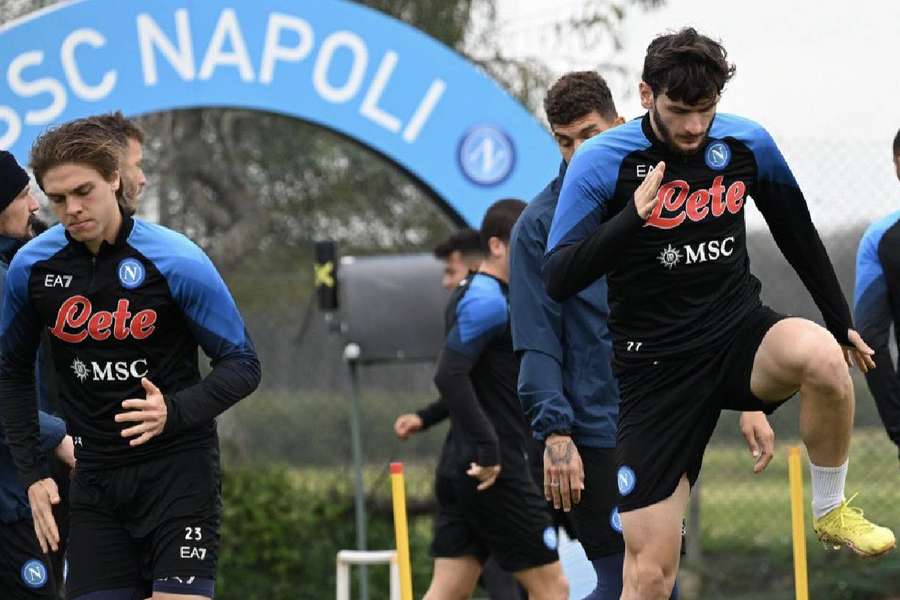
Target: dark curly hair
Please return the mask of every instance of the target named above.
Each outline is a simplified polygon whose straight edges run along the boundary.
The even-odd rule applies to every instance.
[[[894,139],[893,144],[893,152],[895,157],[900,156],[900,128],[898,131]]]
[[[666,94],[670,99],[692,105],[697,104],[702,101],[716,99],[722,92],[725,85],[735,73],[735,66],[727,61],[727,52],[720,43],[700,34],[693,28],[687,27],[675,32],[662,35],[654,39],[648,47],[643,68],[642,79],[652,90],[655,96]]]
[[[567,125],[595,110],[605,119],[612,121],[617,118],[617,111],[609,88],[606,82],[600,75],[593,71],[578,71],[565,74],[552,85],[544,99],[544,108],[550,125]]]

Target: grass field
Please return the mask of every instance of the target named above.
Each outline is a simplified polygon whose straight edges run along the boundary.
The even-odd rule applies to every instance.
[[[714,444],[707,450],[699,489],[700,523],[688,523],[689,536],[700,534],[700,556],[690,557],[685,565],[686,591],[693,590],[697,599],[777,600],[794,598],[787,461],[787,448],[797,440],[779,440],[775,458],[763,474],[752,474],[752,461],[745,447],[737,444]],[[852,600],[900,599],[900,554],[894,553],[873,561],[862,561],[845,550],[838,552],[824,549],[812,533],[808,469],[804,466],[807,548],[811,599]],[[895,448],[880,429],[871,428],[855,432],[847,488],[848,495],[860,492],[854,503],[864,508],[867,516],[898,531],[900,523],[900,471]],[[431,495],[432,464],[407,465],[407,488],[410,499],[426,499]],[[386,499],[389,492],[385,467],[371,467],[366,473],[367,489]],[[413,525],[417,528],[430,528],[430,518],[421,518]]]

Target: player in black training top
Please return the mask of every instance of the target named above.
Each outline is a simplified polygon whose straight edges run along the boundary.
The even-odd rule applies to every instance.
[[[534,600],[565,600],[569,593],[558,559],[556,532],[547,506],[531,476],[528,462],[529,430],[516,394],[518,360],[512,348],[507,295],[509,237],[514,223],[526,205],[522,201],[509,199],[497,202],[489,208],[483,220],[480,232],[485,259],[479,269],[454,291],[447,309],[447,335],[439,357],[435,383],[450,414],[451,428],[441,454],[436,481],[438,507],[432,551],[435,561],[432,581],[424,600],[448,600],[470,597],[486,557],[491,554],[503,569],[514,574]]]
[[[656,38],[648,48],[639,91],[647,115],[594,137],[581,146],[569,166],[549,235],[544,274],[550,296],[561,301],[607,274],[615,370],[620,382],[621,400],[617,440],[619,503],[626,544],[623,600],[667,599],[678,568],[681,525],[691,486],[698,476],[705,448],[722,409],[771,411],[799,390],[801,433],[811,460],[814,526],[821,539],[848,546],[866,557],[888,552],[896,543],[890,530],[872,525],[843,498],[855,398],[847,364],[854,361],[864,372],[873,366],[872,351],[852,328],[850,313],[823,245],[811,221],[802,193],[771,136],[759,125],[741,117],[715,113],[720,95],[733,70],[721,45],[689,28]],[[779,246],[821,309],[827,329],[803,319],[785,317],[760,304],[760,282],[750,274],[743,211],[748,196],[752,196]]]
[[[48,331],[62,406],[75,445],[78,464],[70,492],[71,514],[68,560],[67,597],[112,600],[153,597],[189,598],[213,597],[221,510],[216,416],[257,388],[260,377],[259,361],[230,293],[206,254],[181,234],[135,219],[117,201],[120,150],[103,126],[84,120],[65,124],[42,135],[32,147],[31,166],[60,224],[28,243],[14,258],[7,278],[0,321],[0,411],[15,461],[27,489],[41,549],[57,548],[58,534],[50,507],[60,499],[38,444],[37,413],[34,398],[34,355],[43,329]],[[198,345],[212,360],[212,371],[201,379],[197,362]]]
[[[859,245],[856,264],[855,306],[854,315],[860,332],[874,347],[877,367],[866,373],[867,382],[888,436],[900,451],[900,378],[891,357],[889,346],[890,330],[893,323],[895,340],[900,339],[900,211],[896,211],[874,223],[867,229]],[[893,140],[893,159],[898,179],[900,179],[900,129]]]

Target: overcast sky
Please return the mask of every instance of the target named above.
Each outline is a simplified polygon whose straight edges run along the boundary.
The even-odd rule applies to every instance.
[[[900,0],[766,0],[740,1],[712,0],[669,0],[664,8],[647,12],[632,9],[625,23],[625,63],[639,70],[647,43],[659,32],[689,24],[723,41],[738,71],[721,103],[722,109],[758,119],[772,129],[794,137],[846,137],[871,140],[889,140],[900,126]],[[520,31],[556,21],[556,16],[581,3],[569,0],[500,0],[501,19],[512,29]],[[539,49],[562,69],[593,66],[597,60],[588,55],[578,64],[578,57],[562,56],[551,47]],[[641,111],[633,93],[630,102],[621,102],[620,111],[635,115]]]
[[[624,24],[625,44],[623,62],[639,74],[647,44],[657,33],[689,24],[723,41],[738,72],[727,88],[719,108],[760,121],[775,135],[806,192],[814,215],[820,212],[825,227],[847,220],[868,220],[900,207],[900,191],[890,160],[892,139],[900,127],[900,0],[669,0],[664,8],[647,12],[632,9]],[[593,68],[602,58],[587,50],[574,54],[562,44],[542,43],[540,34],[567,13],[580,7],[584,0],[498,0],[510,51],[524,55],[539,53],[561,72],[577,68]],[[622,87],[637,88],[635,79],[614,84],[619,113],[631,118],[643,112],[633,90],[627,98]]]

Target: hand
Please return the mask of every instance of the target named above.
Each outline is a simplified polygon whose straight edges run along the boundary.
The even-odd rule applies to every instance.
[[[469,469],[466,474],[477,479],[481,482],[477,487],[477,491],[483,491],[489,488],[496,482],[501,470],[501,465],[488,466],[484,467],[472,462]]]
[[[853,346],[841,346],[848,366],[852,368],[854,364],[864,373],[875,368],[874,355],[874,350],[867,345],[862,339],[857,331],[850,329],[848,332],[848,338]]]
[[[54,450],[54,454],[57,458],[59,460],[68,466],[70,470],[74,470],[76,465],[76,460],[74,454],[74,447],[73,438],[67,434],[58,446]]]
[[[139,423],[120,432],[123,437],[140,436],[130,441],[130,446],[135,447],[145,443],[162,432],[165,426],[167,415],[167,409],[163,395],[157,387],[145,377],[140,380],[147,394],[146,399],[127,399],[122,404],[123,408],[132,410],[115,415],[115,421],[119,423],[126,422],[137,422]]]
[[[544,494],[547,501],[552,502],[555,509],[562,508],[565,512],[569,512],[574,504],[580,503],[581,493],[584,488],[584,473],[583,464],[577,449],[570,436],[552,434],[545,440],[544,463]]]
[[[52,478],[46,478],[33,483],[28,489],[28,496],[33,518],[33,523],[36,536],[43,553],[47,554],[48,548],[55,552],[59,547],[59,533],[52,510],[53,505],[59,504],[60,498],[57,486]]]
[[[413,434],[422,430],[424,424],[423,423],[422,418],[415,414],[403,414],[398,417],[394,425],[394,431],[398,439],[405,441]]]
[[[665,172],[666,163],[661,161],[645,177],[643,181],[637,188],[634,193],[634,202],[639,216],[644,220],[648,219],[659,200],[657,194]]]
[[[753,469],[754,473],[761,473],[771,461],[774,455],[775,434],[763,412],[742,412],[740,419],[741,432],[747,442],[751,454],[755,460]]]

